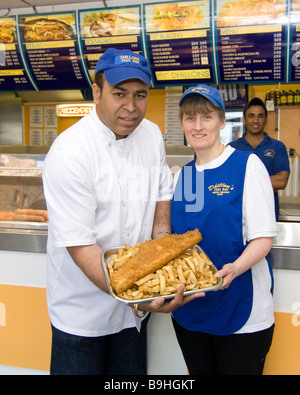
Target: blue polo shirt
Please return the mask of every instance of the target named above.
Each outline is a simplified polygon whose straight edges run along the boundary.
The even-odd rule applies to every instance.
[[[238,150],[245,151],[250,151],[256,153],[265,165],[270,176],[278,173],[282,171],[290,172],[289,160],[286,147],[282,142],[275,139],[269,137],[267,133],[264,133],[265,137],[263,141],[254,149],[248,142],[245,137],[246,132],[242,137],[229,143],[230,145]],[[275,201],[276,218],[278,221],[279,211],[279,207],[278,196],[277,191],[274,195]]]

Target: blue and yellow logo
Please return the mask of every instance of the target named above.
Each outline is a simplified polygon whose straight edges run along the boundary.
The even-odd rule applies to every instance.
[[[190,92],[204,94],[202,93],[206,94],[204,93],[209,94],[210,92],[211,91],[207,88],[203,87],[199,86],[201,87],[196,87],[191,90],[192,91]]]
[[[117,56],[115,60],[115,64],[132,63],[140,64],[140,58],[136,56],[130,55],[119,55],[121,56]]]
[[[225,194],[229,194],[234,190],[234,186],[233,185],[229,185],[225,183],[217,183],[209,186],[208,189],[211,193],[215,195],[222,196]]]

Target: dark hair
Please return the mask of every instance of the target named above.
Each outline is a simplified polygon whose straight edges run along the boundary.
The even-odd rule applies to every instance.
[[[265,104],[260,98],[256,97],[255,97],[249,101],[245,106],[243,112],[244,116],[246,115],[246,111],[252,106],[260,106],[264,108],[265,115],[267,118],[267,110]]]
[[[102,92],[104,83],[104,71],[100,71],[96,73],[95,78],[95,82],[100,89],[101,93]]]

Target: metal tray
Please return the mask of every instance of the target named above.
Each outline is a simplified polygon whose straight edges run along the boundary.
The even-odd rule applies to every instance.
[[[127,300],[123,299],[116,295],[113,289],[110,285],[110,276],[108,271],[107,266],[110,260],[117,254],[119,249],[126,247],[122,246],[120,247],[114,247],[104,250],[102,254],[102,262],[105,274],[107,284],[110,294],[117,300],[123,303],[128,304],[133,304],[137,303],[148,302],[158,298],[158,297],[162,297],[167,300],[167,299],[171,299],[175,297],[175,294],[166,295],[149,298],[133,300]],[[184,292],[184,296],[191,295],[200,292],[206,292],[215,291],[221,288],[224,279],[220,278],[218,284],[211,287],[200,289],[188,291]],[[205,254],[208,259],[209,259],[203,250],[196,244],[195,248],[200,252]],[[216,271],[218,270],[212,262],[213,269]]]

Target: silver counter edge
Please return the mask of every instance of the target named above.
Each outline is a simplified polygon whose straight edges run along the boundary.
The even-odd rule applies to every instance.
[[[47,234],[29,233],[8,233],[0,231],[0,250],[11,251],[25,252],[42,253],[46,253],[47,249]]]
[[[300,222],[277,222],[277,235],[273,242],[273,246],[269,255],[270,260],[273,268],[275,269],[290,270],[300,270]]]
[[[21,224],[19,225],[15,223],[10,225],[8,223],[4,224],[0,224],[0,250],[25,252],[46,253],[47,249],[47,224]],[[274,240],[272,249],[268,256],[274,269],[295,270],[300,270],[300,223],[292,222],[277,222],[277,236]]]
[[[46,253],[47,249],[48,224],[37,223],[17,222],[12,222],[0,221],[0,250],[13,251],[23,252]]]

